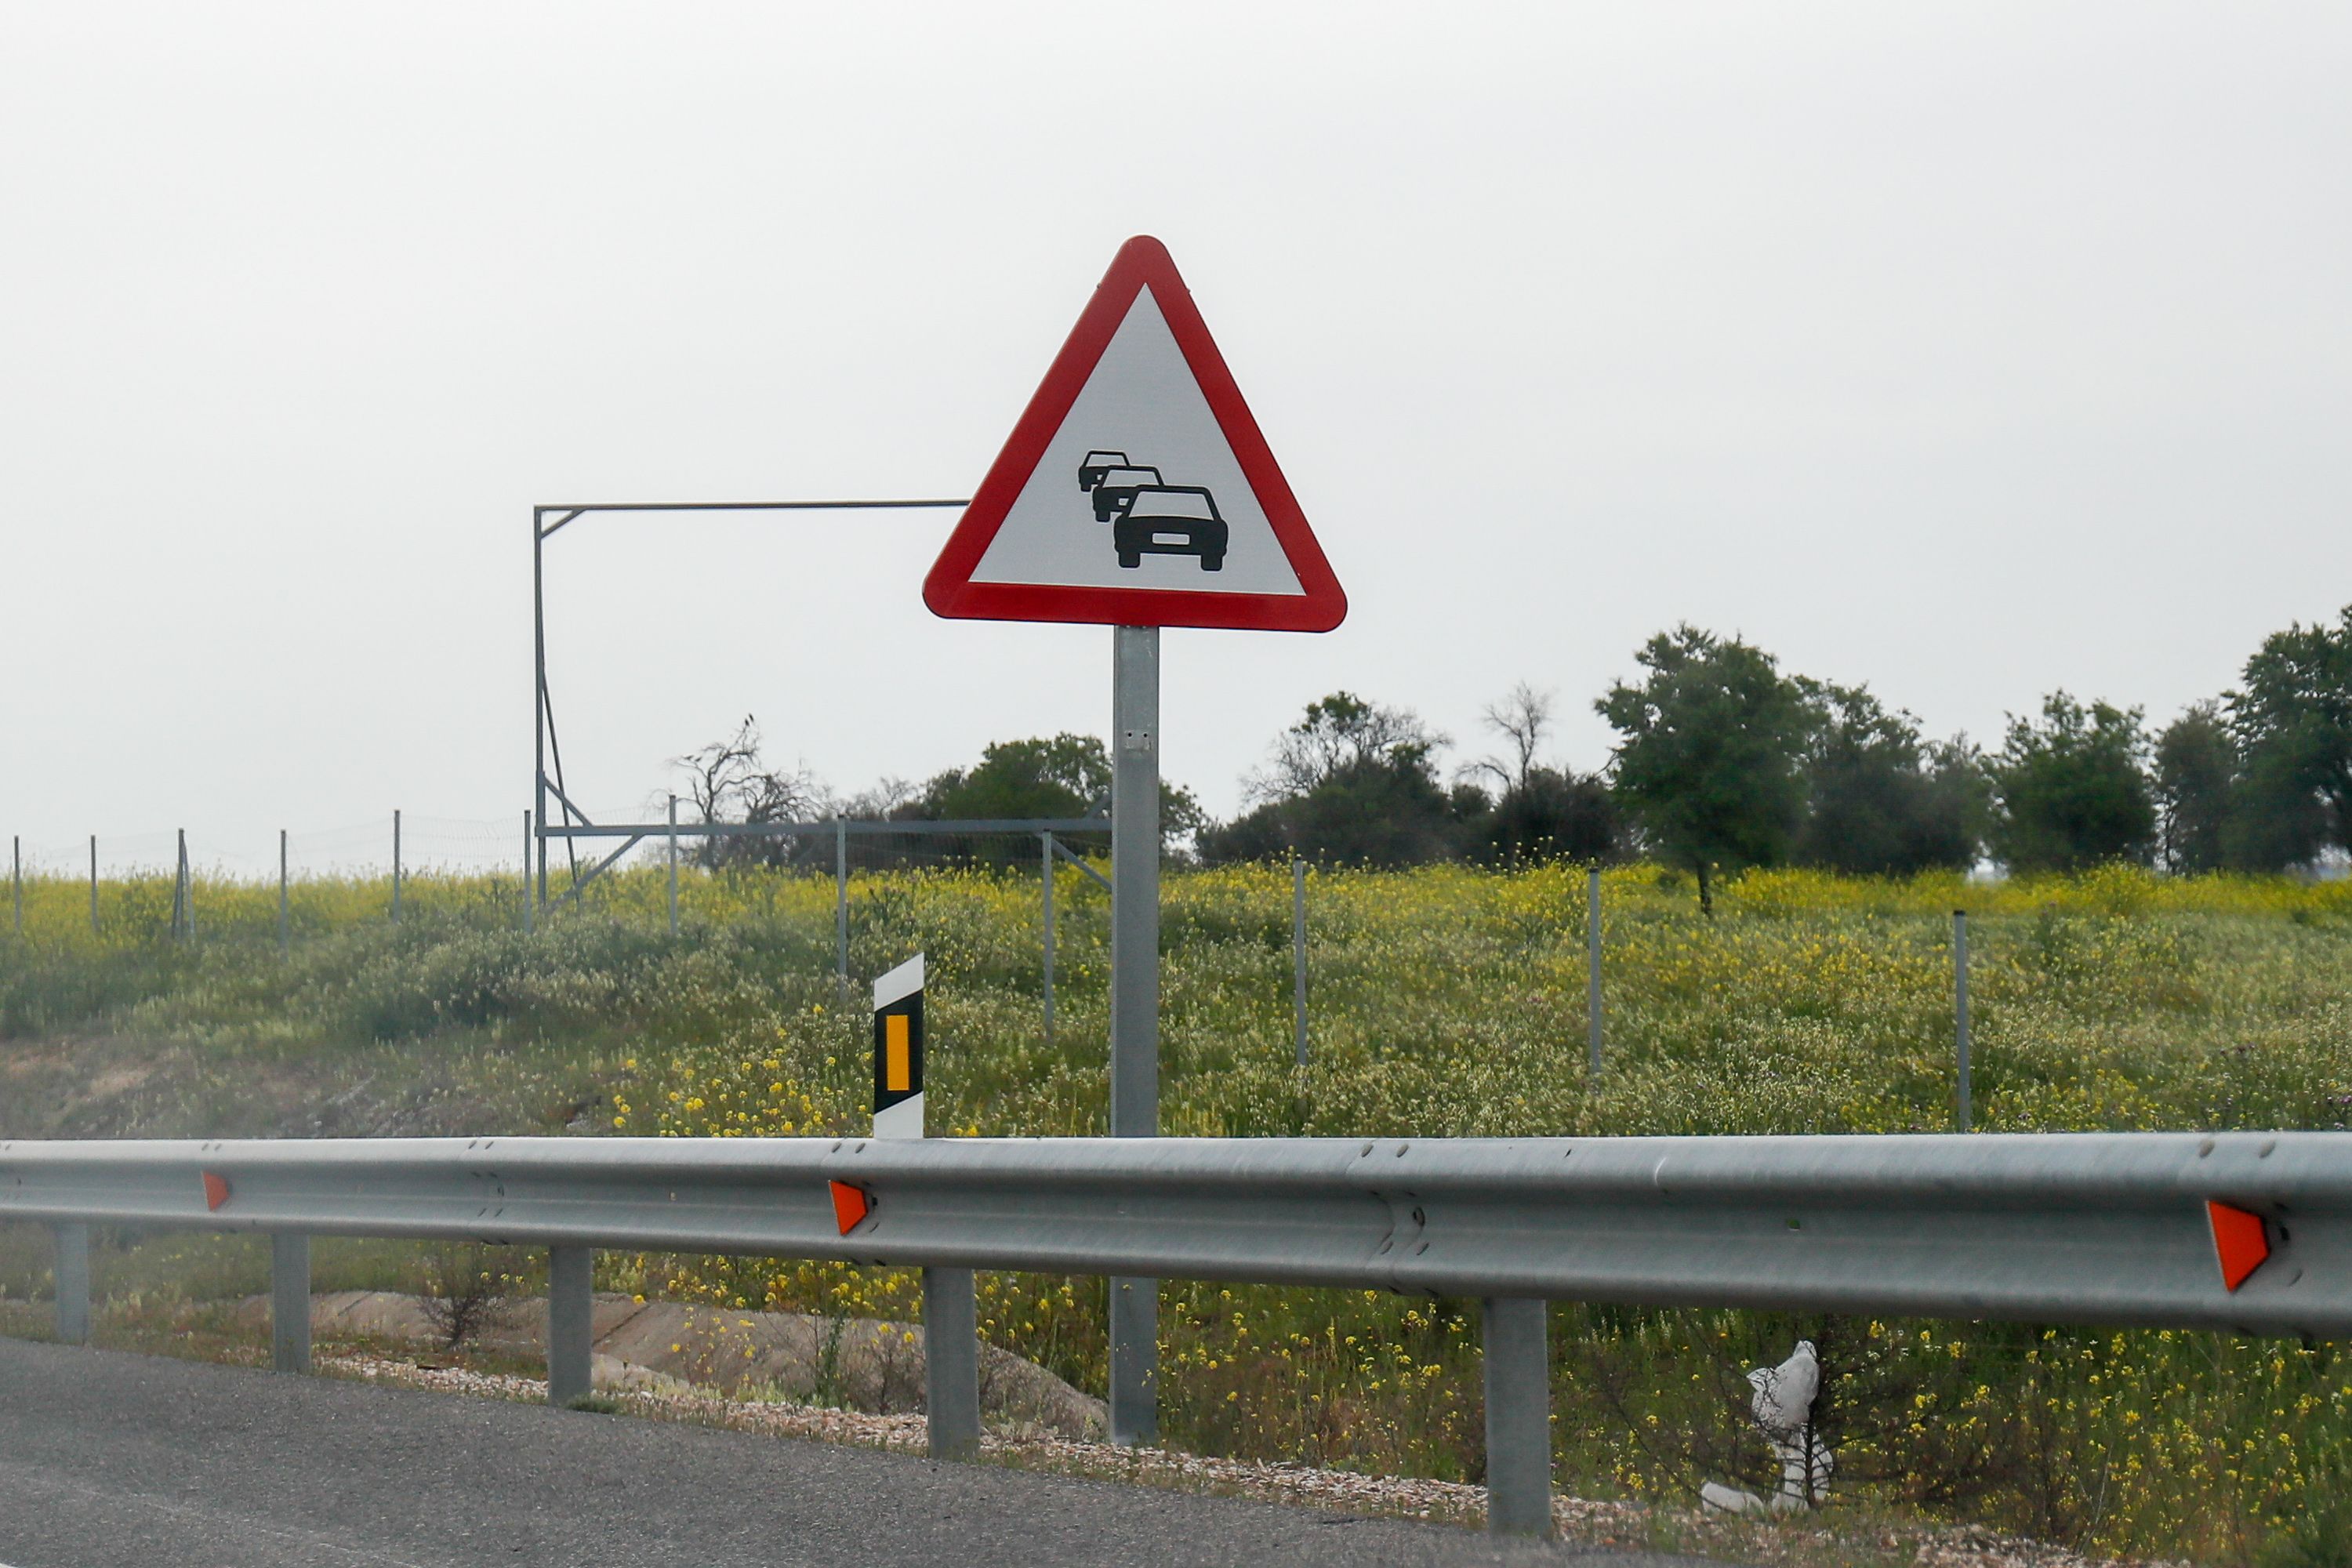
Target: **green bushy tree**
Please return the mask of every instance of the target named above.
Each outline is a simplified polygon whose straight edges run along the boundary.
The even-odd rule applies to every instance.
[[[2085,706],[2063,690],[2046,697],[2039,719],[2011,717],[2002,749],[1986,762],[1999,807],[1991,833],[1995,853],[2015,870],[2073,870],[2111,860],[2146,861],[2153,849],[2157,823],[2156,799],[2147,768],[2148,746],[2139,709],[2120,710],[2100,700]]]
[[[1437,776],[1433,756],[1444,742],[1408,710],[1372,704],[1343,690],[1309,704],[1302,719],[1277,740],[1267,768],[1249,782],[1255,806],[1233,822],[1205,830],[1198,840],[1202,859],[1214,864],[1272,858],[1292,852],[1341,863],[1391,867],[1450,858],[1458,854],[1465,818],[1486,806],[1485,795],[1470,785],[1448,791]]]
[[[2244,667],[2242,689],[2226,699],[2226,715],[2243,760],[2242,789],[2232,840],[2233,856],[2241,864],[2271,868],[2308,861],[2331,847],[2352,850],[2352,606],[2347,606],[2336,626],[2298,624],[2269,637]]]
[[[1801,684],[1780,674],[1775,658],[1736,637],[1726,639],[1685,625],[1653,637],[1635,656],[1647,673],[1639,685],[1618,683],[1594,706],[1622,737],[1615,751],[1614,792],[1660,857],[1695,870],[1703,909],[1712,915],[1712,872],[1784,863],[1790,854],[1807,804],[1803,761],[1816,717]]]
[[[1854,874],[1907,875],[1931,868],[1964,868],[1975,862],[1981,835],[1986,793],[1980,764],[1963,737],[1943,745],[1923,746],[1916,721],[1906,712],[1887,710],[1865,689],[1807,683],[1816,716],[1805,758],[1807,809],[1793,851],[1798,861]]]
[[[2157,737],[2154,748],[2155,793],[2160,825],[2161,858],[2166,869],[2185,874],[2219,870],[2235,864],[2241,829],[2237,818],[2240,760],[2236,742],[2216,704],[2203,701],[2189,708]]]
[[[1616,858],[1620,848],[1616,808],[1606,781],[1598,776],[1538,765],[1500,792],[1489,807],[1469,819],[1472,854],[1487,862],[1561,859],[1590,865]]]
[[[918,819],[948,821],[1018,818],[1067,818],[1094,815],[1106,806],[1112,785],[1112,765],[1103,741],[1097,737],[1063,732],[1056,735],[989,743],[976,766],[937,773],[900,815]],[[1162,781],[1160,819],[1163,837],[1172,843],[1190,838],[1205,824],[1205,816],[1192,791]]]

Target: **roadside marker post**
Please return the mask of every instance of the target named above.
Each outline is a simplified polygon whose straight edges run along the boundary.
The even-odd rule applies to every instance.
[[[972,1459],[981,1447],[975,1275],[970,1268],[927,1267],[922,1269],[927,1411],[930,1457],[940,1459]],[[919,953],[879,977],[873,985],[874,1088],[874,1138],[918,1140],[926,1136],[924,1086],[924,956]],[[835,1183],[833,1191],[836,1219],[845,1234],[864,1219],[871,1201],[860,1189]]]
[[[874,1137],[878,1138],[920,1138],[926,1135],[923,1089],[924,1002],[925,957],[920,953],[877,979],[873,984],[874,1091]]]
[[[923,599],[941,617],[1110,625],[1113,629],[1110,1131],[1113,1136],[1157,1136],[1158,1082],[1160,627],[1169,626],[1318,632],[1334,629],[1347,615],[1347,597],[1164,245],[1139,236],[1123,244],[925,579]],[[1157,1441],[1157,1287],[1154,1279],[1110,1279],[1109,1429],[1114,1444],[1145,1446]]]

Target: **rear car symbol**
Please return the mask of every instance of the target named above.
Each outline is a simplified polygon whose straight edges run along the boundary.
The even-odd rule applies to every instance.
[[[1081,491],[1089,491],[1101,482],[1104,473],[1110,468],[1129,467],[1129,459],[1124,451],[1097,449],[1088,451],[1078,468],[1078,481]]]

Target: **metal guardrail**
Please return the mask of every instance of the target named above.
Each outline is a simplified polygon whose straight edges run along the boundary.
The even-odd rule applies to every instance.
[[[2352,1335],[2352,1132],[1488,1140],[696,1140],[579,1138],[0,1143],[0,1215],[58,1226],[60,1328],[87,1332],[87,1226],[183,1226],[275,1234],[283,1324],[278,1363],[307,1364],[308,1236],[325,1234],[467,1238],[551,1247],[551,1398],[587,1392],[588,1249],[601,1247],[829,1258],[920,1268],[950,1316],[930,1318],[934,1448],[966,1454],[978,1443],[968,1271],[978,1268],[1349,1287],[1480,1299],[1486,1304],[1490,1521],[1496,1530],[1541,1531],[1549,1522],[1549,1436],[1542,1302],[1557,1300],[2185,1327],[2313,1337]]]

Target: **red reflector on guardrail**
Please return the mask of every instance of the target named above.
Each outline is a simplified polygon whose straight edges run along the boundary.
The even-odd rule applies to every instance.
[[[869,1196],[863,1189],[836,1180],[829,1183],[839,1234],[846,1235],[866,1217],[871,1206]]]
[[[230,1194],[230,1186],[226,1178],[217,1173],[208,1171],[201,1173],[208,1210],[216,1211],[226,1202]]]
[[[2220,1202],[2208,1201],[2207,1207],[2218,1259],[2225,1287],[2231,1293],[2267,1258],[2271,1251],[2261,1216]]]

